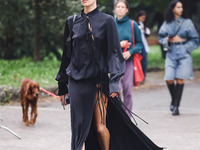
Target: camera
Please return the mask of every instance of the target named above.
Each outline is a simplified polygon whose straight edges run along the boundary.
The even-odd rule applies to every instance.
[[[65,105],[64,102],[63,104],[61,100],[61,105],[62,105],[64,110],[65,110],[65,106],[68,104],[70,104],[70,100],[68,95],[66,95],[64,99]]]
[[[65,99],[64,97],[65,105],[71,104],[70,103],[70,98],[66,93]]]

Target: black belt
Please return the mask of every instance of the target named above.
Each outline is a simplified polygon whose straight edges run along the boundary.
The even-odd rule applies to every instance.
[[[181,45],[187,43],[184,41],[182,42],[169,42],[169,45]]]

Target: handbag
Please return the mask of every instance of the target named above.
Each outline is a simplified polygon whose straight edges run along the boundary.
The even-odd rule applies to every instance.
[[[70,32],[68,37],[66,41],[67,49],[67,57],[71,58],[69,57],[71,57],[72,49],[72,31],[74,23],[76,16],[75,14],[73,17],[73,21],[71,25],[71,30],[69,27],[69,30]]]
[[[142,82],[144,79],[144,75],[141,64],[142,57],[138,52],[136,55],[135,53],[133,60],[134,58],[134,86],[139,86],[140,82]]]
[[[144,75],[141,64],[142,56],[138,53],[133,55],[134,72],[134,78],[133,82],[134,81],[133,85],[135,86],[139,86],[140,82],[142,82],[144,79]],[[132,28],[132,32],[133,46],[131,47],[135,47],[135,43],[134,30],[134,21],[131,22]],[[128,43],[128,41],[125,46],[124,51],[125,52],[127,51]]]

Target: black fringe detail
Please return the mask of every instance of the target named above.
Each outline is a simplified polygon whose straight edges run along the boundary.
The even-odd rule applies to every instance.
[[[131,116],[131,119],[132,117],[136,125],[138,125],[135,118],[134,117],[134,116],[138,118],[147,124],[149,123],[137,115],[127,108],[119,97],[111,98],[109,94],[109,88],[108,90],[109,84],[109,78],[105,76],[101,76],[101,81],[100,79],[101,83],[101,87],[104,89],[100,90],[106,95],[106,98],[107,96],[109,100],[117,100],[119,101],[121,106],[125,108]]]
[[[111,98],[109,94],[109,78],[107,74],[102,73],[102,67],[98,55],[99,57],[98,52],[95,45],[95,40],[93,34],[91,25],[89,20],[89,16],[87,16],[88,29],[87,38],[90,42],[92,47],[92,53],[93,57],[92,57],[94,62],[97,67],[99,74],[98,78],[97,79],[97,84],[101,84],[97,87],[97,100],[95,104],[95,109],[98,105],[99,106],[101,114],[101,121],[104,125],[105,123],[106,117],[105,113],[107,110],[105,103],[106,103],[106,98],[107,96],[108,100],[118,100],[120,102],[121,106],[128,110],[128,111],[135,122],[136,126],[137,124],[137,123],[134,117],[135,116],[143,121],[148,124],[146,121],[134,113],[126,107],[119,97],[115,98]],[[105,99],[104,101],[103,94],[105,94]],[[101,109],[101,105],[102,103],[103,110]]]

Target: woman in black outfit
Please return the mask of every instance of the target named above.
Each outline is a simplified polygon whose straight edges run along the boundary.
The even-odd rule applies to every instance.
[[[72,132],[71,149],[74,150],[82,150],[85,142],[85,150],[143,150],[158,150],[162,149],[158,147],[135,126],[131,121],[122,108],[122,104],[118,97],[119,89],[118,83],[120,78],[124,72],[125,66],[115,23],[113,17],[110,16],[99,11],[97,7],[96,0],[81,0],[84,10],[74,18],[73,16],[68,18],[66,22],[64,36],[64,44],[72,31],[72,52],[70,57],[69,49],[65,43],[60,69],[57,75],[56,79],[58,82],[60,99],[64,104],[64,98],[68,91],[67,84],[69,89],[71,112],[71,128]]]

